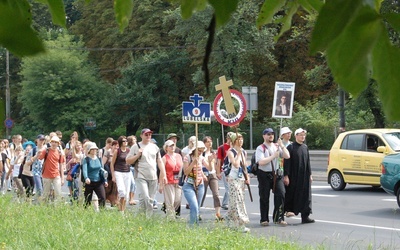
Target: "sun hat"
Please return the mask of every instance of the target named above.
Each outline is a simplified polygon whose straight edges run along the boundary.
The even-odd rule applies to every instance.
[[[53,141],[59,143],[60,141],[59,137],[57,136],[53,136],[50,141],[53,142]]]
[[[292,133],[292,131],[287,127],[282,127],[280,130],[280,136],[282,136],[284,134],[288,133]]]
[[[98,148],[96,144],[96,143],[93,142],[89,144],[88,148],[88,152],[90,152],[90,150],[94,149],[98,149]]]
[[[180,138],[176,133],[170,133],[169,135],[168,133],[167,140],[168,140],[172,138],[172,137],[176,137],[178,141]]]
[[[35,143],[31,141],[28,141],[24,143],[23,142],[22,146],[24,150],[25,150],[28,145],[31,145],[33,147],[31,148],[36,148],[36,147]]]
[[[197,148],[205,148],[205,145],[203,141],[197,141]]]

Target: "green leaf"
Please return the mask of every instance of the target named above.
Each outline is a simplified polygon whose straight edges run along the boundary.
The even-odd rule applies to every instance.
[[[319,0],[299,0],[299,2],[302,6],[307,5],[305,6],[309,6],[314,10],[318,12],[319,12],[324,4],[323,1]]]
[[[398,107],[399,102],[398,99],[398,93],[400,93],[400,72],[399,68],[400,60],[400,49],[395,47],[391,45],[389,38],[386,32],[381,32],[377,42],[373,51],[372,66],[373,64],[373,78],[378,81],[380,99],[382,102],[385,113],[390,120],[400,121],[400,111]],[[381,29],[385,28],[382,22]]]
[[[64,5],[63,0],[40,0],[38,1],[48,5],[52,18],[53,23],[60,26],[65,28],[66,26],[66,17]]]
[[[32,17],[30,11],[31,11],[29,3],[25,0],[21,0],[19,1],[0,1],[0,44],[16,55],[19,56],[33,55],[44,51],[44,47],[42,41],[38,37],[34,30],[31,27]]]
[[[398,32],[400,32],[400,14],[396,13],[386,13],[388,14],[384,14],[383,17],[386,18],[386,19],[391,26],[392,27]]]
[[[261,26],[272,22],[272,20],[276,12],[277,12],[285,5],[286,1],[278,0],[265,0],[265,1],[262,6],[257,19],[256,22],[257,27],[261,29]]]
[[[382,31],[381,20],[378,14],[374,9],[368,6],[364,6],[358,13],[358,14],[350,24],[346,26],[341,35],[333,41],[327,50],[327,58],[328,64],[333,74],[335,81],[341,85],[345,90],[355,95],[359,93],[367,86],[371,67],[370,59],[372,50],[375,45],[377,38]]]
[[[330,0],[323,6],[320,12],[317,20],[312,34],[312,38],[310,48],[311,53],[313,54],[319,51],[322,51],[326,49],[330,43],[336,39],[346,27],[357,13],[359,9],[362,5],[362,0],[334,0],[336,1]]]
[[[128,26],[132,13],[133,9],[133,0],[114,0],[114,9],[117,22],[120,28],[120,32],[122,33],[124,29]]]
[[[232,13],[236,10],[237,6],[239,0],[209,0],[209,2],[214,9],[215,11],[216,18],[216,22],[217,26],[221,26],[228,22]]]
[[[282,23],[283,24],[278,35],[275,37],[275,41],[277,41],[284,33],[290,29],[293,15],[295,14],[299,6],[296,2],[288,2],[287,8],[288,6],[289,10],[285,13],[287,14],[281,19],[280,23]]]
[[[311,10],[318,12],[320,11],[323,5],[323,1],[319,0],[299,0],[299,4],[308,12],[310,13],[312,12]]]
[[[187,19],[191,17],[193,12],[197,9],[197,7],[200,3],[205,1],[191,0],[182,0],[181,5],[181,14],[183,19]]]

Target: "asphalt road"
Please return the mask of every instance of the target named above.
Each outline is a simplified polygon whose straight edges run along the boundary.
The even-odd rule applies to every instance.
[[[317,221],[313,224],[301,224],[300,216],[287,218],[288,226],[283,227],[272,224],[267,227],[261,227],[259,223],[260,218],[259,209],[257,179],[251,177],[251,188],[254,201],[251,203],[246,189],[246,206],[250,221],[248,226],[251,230],[250,234],[268,238],[274,236],[279,240],[292,242],[302,245],[310,245],[316,248],[331,249],[400,249],[400,211],[394,196],[389,195],[380,188],[374,188],[370,186],[348,185],[344,191],[334,191],[327,183],[326,175],[327,161],[326,152],[322,152],[320,156],[311,158],[314,180],[312,187],[313,203],[313,213],[311,217]],[[204,205],[201,209],[202,220],[200,224],[202,226],[215,222],[211,191],[208,191]],[[188,220],[189,210],[185,208],[186,199],[182,198],[182,205],[181,220]],[[162,195],[157,193],[158,208],[154,213],[163,214],[160,209],[163,199]],[[270,221],[272,221],[271,214],[273,210],[273,195],[271,195],[270,208]],[[222,182],[220,182],[220,196],[221,200],[225,191]],[[135,212],[136,206],[129,206],[130,211]]]
[[[301,224],[300,216],[285,218],[289,226],[283,227],[272,224],[267,227],[261,227],[259,223],[260,218],[257,179],[252,177],[251,186],[254,202],[250,201],[247,189],[246,192],[246,206],[250,221],[248,226],[251,230],[250,234],[268,238],[274,236],[279,240],[292,242],[302,245],[310,245],[316,248],[329,249],[400,249],[400,212],[395,197],[387,194],[380,188],[374,188],[370,186],[348,185],[344,191],[333,191],[325,181],[314,181],[312,187],[312,199],[313,213],[311,217],[317,221],[313,224]],[[210,223],[215,223],[214,211],[211,192],[209,189],[204,205],[201,209],[202,220],[199,226],[206,226]],[[186,221],[189,216],[189,210],[185,208],[186,199],[182,198],[182,205],[181,220]],[[153,211],[157,214],[164,215],[160,209],[163,198],[161,194],[157,193],[158,209]],[[272,221],[271,214],[273,210],[273,195],[271,195],[270,208],[270,221]],[[225,191],[222,182],[220,182],[220,196],[221,200]],[[128,206],[129,211],[134,213],[138,206]],[[66,185],[63,190],[66,197]],[[222,216],[227,211],[222,210]]]
[[[313,214],[310,216],[317,221],[313,224],[301,224],[301,220],[300,215],[295,217],[287,218],[288,226],[283,227],[272,224],[267,227],[262,227],[258,224],[260,219],[259,210],[257,180],[253,177],[251,181],[251,186],[254,202],[250,202],[247,190],[246,191],[246,206],[250,219],[249,227],[252,234],[267,237],[275,236],[280,240],[294,242],[303,245],[311,245],[317,248],[332,249],[400,249],[400,211],[394,196],[387,195],[381,188],[373,188],[369,186],[350,185],[343,191],[333,191],[326,182],[314,181],[312,186],[313,204]],[[213,220],[213,213],[211,192],[209,190],[204,206],[201,211],[205,220],[201,223],[208,223]],[[272,221],[271,214],[273,210],[273,197],[271,194],[270,211],[270,221]],[[182,208],[182,216],[187,216],[189,211]],[[222,196],[224,192],[222,184],[220,194]]]

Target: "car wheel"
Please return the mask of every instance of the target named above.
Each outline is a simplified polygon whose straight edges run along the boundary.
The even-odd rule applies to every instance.
[[[346,184],[343,177],[339,171],[338,171],[335,170],[330,173],[329,177],[331,188],[336,191],[341,191],[345,188]]]
[[[396,194],[398,206],[400,207],[400,188],[397,189],[397,194]]]

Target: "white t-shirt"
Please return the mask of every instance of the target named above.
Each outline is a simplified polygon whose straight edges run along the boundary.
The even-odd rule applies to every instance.
[[[139,142],[141,150],[142,149],[143,149],[141,157],[138,160],[138,171],[137,178],[139,178],[147,180],[156,180],[157,178],[157,161],[158,157],[161,161],[160,152],[160,150],[158,146],[152,143],[144,144],[141,142]],[[137,144],[135,144],[131,147],[130,151],[127,156],[128,157],[138,154],[139,150],[139,148]]]

